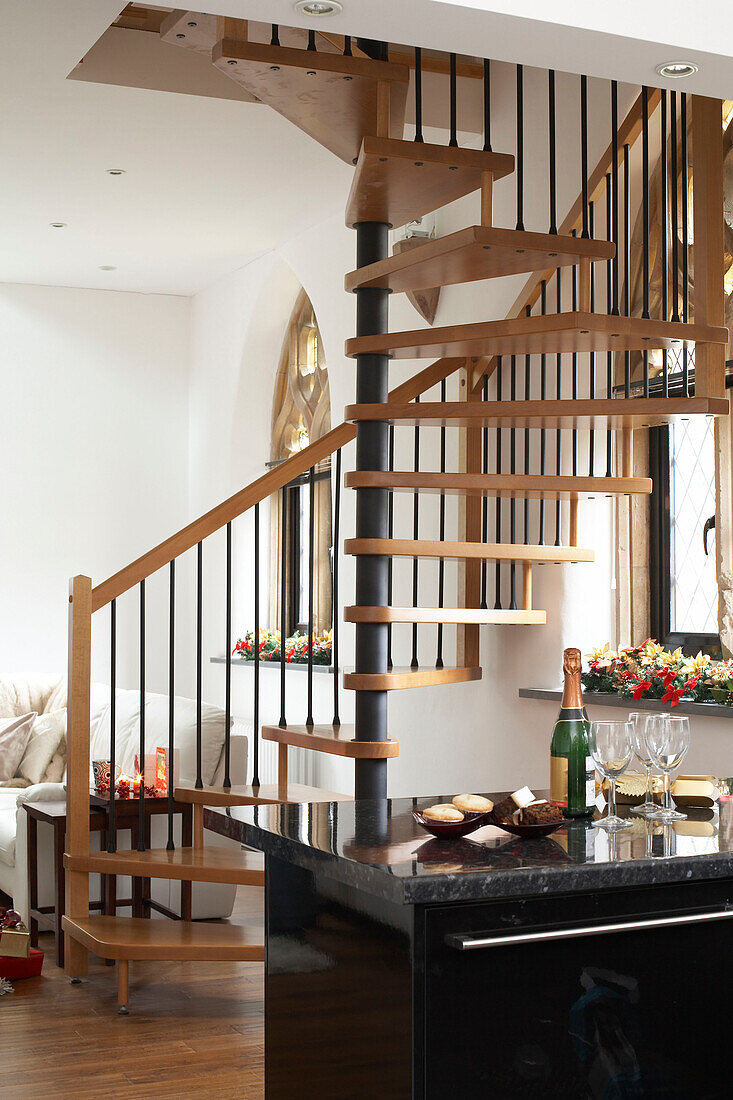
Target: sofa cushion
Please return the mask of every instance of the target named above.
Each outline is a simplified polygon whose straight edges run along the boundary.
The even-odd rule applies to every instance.
[[[139,750],[139,692],[135,690],[118,690],[116,694],[116,764],[128,775],[133,773],[135,756]],[[196,701],[191,699],[175,697],[175,746],[180,752],[180,778],[187,782],[196,778]],[[205,784],[211,783],[219,761],[224,740],[225,722],[224,710],[203,702],[202,707],[202,777]],[[145,738],[146,754],[154,754],[157,747],[166,747],[168,743],[168,695],[146,693],[145,714]],[[108,760],[110,756],[110,711],[108,690],[107,704],[93,715],[91,726],[91,760]]]
[[[66,709],[61,709],[54,712],[37,716],[34,721],[29,740],[17,773],[32,784],[38,784],[44,779],[54,757],[58,755],[65,741],[66,731]],[[61,779],[62,770],[56,778]]]
[[[58,709],[66,705],[66,691],[65,680],[57,676],[40,676],[29,679],[21,676],[8,675],[0,677],[0,717],[20,716],[33,711],[39,714],[49,709]]]
[[[16,828],[16,814],[15,799],[10,807],[4,802],[0,803],[0,861],[11,867],[15,866]]]
[[[13,779],[27,749],[34,722],[37,716],[35,712],[30,712],[22,716],[0,719],[0,780],[7,781]]]

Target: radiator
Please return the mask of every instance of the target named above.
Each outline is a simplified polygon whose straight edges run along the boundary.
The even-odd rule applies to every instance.
[[[288,773],[290,781],[311,786],[317,786],[316,754],[309,750],[290,747],[288,751]],[[278,743],[260,739],[259,748],[259,777],[261,784],[277,784],[278,766]],[[247,765],[248,770],[247,781],[251,783],[253,776],[253,727],[251,721],[241,718],[233,717],[232,735],[247,737],[248,742]]]

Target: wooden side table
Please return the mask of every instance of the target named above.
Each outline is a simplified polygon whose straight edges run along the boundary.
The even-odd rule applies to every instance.
[[[65,875],[64,862],[66,823],[66,802],[53,802],[24,803],[28,821],[27,866],[29,893],[29,924],[32,946],[37,948],[39,927],[54,931],[57,966],[64,968],[64,937],[61,921],[65,907]],[[172,919],[191,920],[192,882],[181,881],[181,915],[150,897],[150,879],[133,878],[133,898],[118,899],[116,888],[116,875],[102,875],[102,899],[90,902],[89,910],[102,910],[105,915],[115,915],[119,906],[131,906],[135,917],[149,917],[152,909]],[[38,848],[37,833],[39,820],[53,827],[54,875],[54,905],[38,906]],[[139,804],[137,799],[115,799],[115,833],[130,829],[132,846],[137,847],[139,836]],[[108,827],[109,797],[90,793],[90,832],[106,832]],[[146,848],[150,847],[151,819],[152,815],[168,813],[167,799],[144,798],[145,819],[143,840]],[[173,811],[182,815],[182,846],[192,846],[193,814],[191,804],[175,802]]]

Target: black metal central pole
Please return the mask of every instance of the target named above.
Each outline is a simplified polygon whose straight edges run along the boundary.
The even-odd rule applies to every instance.
[[[355,604],[359,606],[388,606],[389,557],[384,555],[356,556]],[[355,673],[360,674],[385,674],[388,670],[388,625],[384,623],[356,623]],[[357,690],[355,704],[355,736],[357,741],[386,741],[388,736],[388,692]],[[383,421],[357,423],[355,470],[386,471],[389,467],[389,425]],[[387,538],[389,491],[372,487],[356,489],[356,538]],[[385,403],[388,398],[388,355],[363,354],[356,357],[356,399],[358,403]],[[388,290],[366,287],[357,289],[356,333],[361,336],[385,333],[388,328]],[[355,798],[360,799],[387,798],[387,759],[356,759],[355,764]],[[388,257],[389,227],[386,223],[366,222],[357,224],[357,268]]]

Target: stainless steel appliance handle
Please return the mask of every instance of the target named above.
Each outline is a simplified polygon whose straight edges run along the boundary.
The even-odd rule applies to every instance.
[[[671,917],[582,926],[575,928],[568,928],[495,936],[478,936],[462,934],[449,934],[444,937],[447,945],[460,951],[511,946],[523,944],[554,941],[606,934],[631,932],[715,921],[733,917],[733,907],[721,911],[707,912]]]

